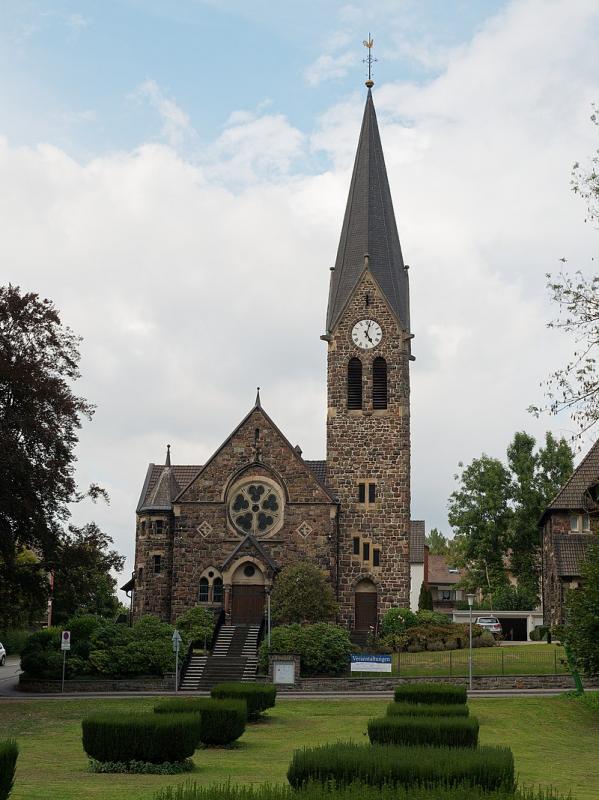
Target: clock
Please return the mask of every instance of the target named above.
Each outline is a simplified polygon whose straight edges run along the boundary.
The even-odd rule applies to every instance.
[[[378,345],[382,339],[382,330],[380,326],[376,321],[369,319],[364,319],[357,322],[352,329],[352,339],[355,344],[362,349],[366,350],[371,349]]]

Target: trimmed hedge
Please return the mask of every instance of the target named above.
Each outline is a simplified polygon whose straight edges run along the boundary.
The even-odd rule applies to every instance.
[[[238,739],[244,732],[247,719],[247,704],[245,700],[199,698],[185,699],[179,698],[160,702],[154,706],[154,711],[158,713],[181,713],[200,712],[201,722],[200,741],[206,745],[226,745]]]
[[[479,725],[477,718],[425,716],[421,717],[407,716],[389,716],[373,719],[368,722],[368,733],[371,744],[426,745],[453,747],[476,747],[478,743]]]
[[[223,699],[228,698],[238,700],[245,700],[247,704],[248,721],[256,721],[264,711],[269,708],[274,707],[276,699],[276,687],[270,684],[247,683],[241,682],[230,682],[218,684],[212,688],[211,693],[212,698],[219,699]]]
[[[381,745],[358,745],[350,742],[325,745],[320,747],[303,749],[294,753],[287,775],[289,783],[295,788],[300,788],[311,781],[325,784],[332,781],[337,785],[346,785],[358,780],[373,786],[394,785],[419,785],[442,784],[448,786],[462,784],[480,787],[489,791],[498,789],[513,790],[515,786],[513,754],[509,748],[492,747],[470,748],[420,747]]]
[[[194,782],[162,789],[154,796],[154,800],[572,800],[570,795],[557,794],[551,790],[519,790],[514,793],[504,790],[485,792],[477,787],[416,787],[373,787],[358,783],[336,788],[319,784],[309,784],[298,794],[291,787],[284,785],[234,785],[228,784],[207,786],[199,785]]]
[[[83,747],[86,753],[93,759],[104,762],[119,762],[140,761],[158,764],[166,762],[180,762],[192,756],[200,740],[201,720],[197,713],[150,714],[146,713],[135,714],[115,712],[106,712],[91,715],[82,721]]]
[[[386,712],[387,716],[412,716],[416,717],[425,716],[450,717],[469,717],[469,709],[467,705],[457,704],[450,705],[436,704],[425,704],[406,702],[393,702],[388,705]]]
[[[442,704],[446,705],[457,704],[465,704],[467,700],[467,696],[466,687],[439,683],[413,683],[395,687],[395,702],[401,702],[431,704]]]
[[[19,752],[17,742],[11,738],[4,740],[0,740],[0,800],[6,800],[9,796],[13,786],[17,760]]]

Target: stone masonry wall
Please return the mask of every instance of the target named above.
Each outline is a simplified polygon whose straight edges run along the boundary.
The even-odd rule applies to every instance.
[[[402,331],[371,276],[367,271],[351,298],[335,330],[331,333],[328,348],[327,477],[330,490],[341,500],[339,582],[343,621],[353,627],[355,588],[360,579],[368,577],[377,585],[379,617],[390,606],[409,606],[410,450],[409,364],[409,336]],[[372,410],[372,361],[379,356],[386,358],[388,374],[388,406],[386,410]],[[347,365],[351,357],[359,357],[363,366],[363,410],[347,410]],[[350,336],[355,322],[365,318],[379,322],[383,332],[381,344],[369,351],[363,351],[355,346]],[[380,568],[374,568],[352,554],[353,536],[367,537],[381,552]],[[376,480],[376,503],[373,509],[358,504],[358,483],[366,479]]]
[[[136,619],[145,614],[155,615],[164,621],[170,620],[173,559],[173,541],[175,520],[172,513],[138,514],[136,525],[135,584],[133,599],[133,614]],[[154,571],[154,555],[161,555],[161,569],[157,575]]]

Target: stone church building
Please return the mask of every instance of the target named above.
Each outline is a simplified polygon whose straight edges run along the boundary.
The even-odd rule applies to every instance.
[[[336,260],[331,272],[325,335],[321,336],[328,348],[326,461],[309,461],[285,436],[261,405],[259,392],[254,406],[204,465],[184,466],[172,464],[169,450],[164,465],[149,464],[137,509],[135,572],[130,585],[134,618],[151,613],[170,621],[197,604],[223,611],[228,624],[257,624],[264,616],[266,596],[282,567],[304,559],[318,566],[328,578],[340,603],[340,623],[361,632],[376,624],[385,610],[393,606],[410,606],[410,383],[411,339],[408,274],[402,255],[371,90],[370,81]]]

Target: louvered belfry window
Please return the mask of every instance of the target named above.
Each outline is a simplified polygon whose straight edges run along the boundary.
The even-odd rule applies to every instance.
[[[350,410],[362,410],[362,362],[357,358],[352,358],[348,363],[347,398],[347,405]]]
[[[385,359],[381,357],[376,357],[373,362],[373,409],[379,410],[387,408],[387,365]]]

